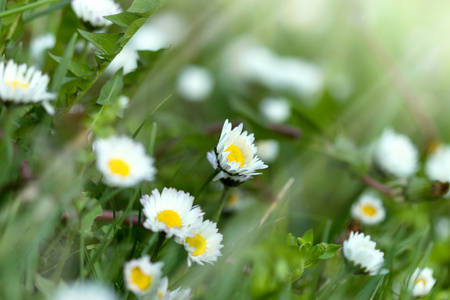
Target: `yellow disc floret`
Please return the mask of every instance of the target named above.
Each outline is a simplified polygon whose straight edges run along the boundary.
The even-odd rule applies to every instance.
[[[181,219],[178,213],[172,210],[165,210],[158,214],[157,219],[160,222],[162,222],[166,224],[166,225],[171,228],[174,227],[182,228],[181,227],[182,224]]]
[[[136,285],[140,290],[144,291],[148,289],[150,287],[151,283],[151,279],[149,275],[143,273],[141,269],[138,267],[134,267],[131,272],[131,279],[132,283]]]
[[[239,168],[242,168],[244,163],[245,163],[245,158],[241,150],[236,146],[232,144],[223,152],[231,152],[227,155],[228,163],[235,162],[235,161],[239,163]]]
[[[425,288],[426,283],[424,279],[423,278],[419,278],[419,279],[415,281],[415,285],[419,284],[420,282]]]
[[[5,85],[12,85],[14,91],[19,87],[23,89],[28,89],[29,87],[30,86],[26,83],[22,83],[18,81],[8,80],[4,82],[7,84]]]
[[[200,234],[196,234],[196,236],[194,237],[190,237],[186,238],[186,242],[190,245],[188,246],[195,248],[195,250],[193,253],[194,256],[197,256],[202,254],[205,253],[206,249],[206,241]]]
[[[109,166],[112,173],[120,175],[123,177],[125,177],[129,175],[130,171],[130,169],[128,165],[123,161],[119,159],[114,159],[109,162]]]
[[[362,207],[362,212],[366,215],[371,216],[371,217],[375,215],[377,211],[376,208],[371,205],[367,205],[367,204]]]

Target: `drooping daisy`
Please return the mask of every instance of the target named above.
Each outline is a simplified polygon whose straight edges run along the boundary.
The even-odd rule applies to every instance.
[[[47,92],[47,86],[50,80],[49,76],[45,74],[33,67],[28,68],[26,64],[18,65],[9,59],[8,63],[0,62],[0,99],[4,102],[11,102],[17,104],[24,104],[41,103],[47,112],[52,115],[54,114],[54,109],[48,101],[56,98],[56,94]]]
[[[94,28],[99,28],[108,26],[112,24],[112,22],[103,18],[105,16],[118,14],[118,13],[122,12],[120,5],[116,3],[112,0],[97,0],[93,1],[89,0],[72,0],[71,5],[73,10],[79,19],[80,18],[83,22],[87,23]]]
[[[155,232],[164,232],[167,238],[175,236],[181,239],[184,239],[188,233],[188,230],[193,226],[197,226],[202,222],[204,214],[198,206],[192,206],[194,199],[190,194],[182,191],[178,191],[173,188],[164,188],[161,194],[157,189],[153,190],[151,195],[143,195],[140,201],[143,206],[143,212],[146,218],[143,226]]]
[[[425,172],[428,178],[432,180],[437,180],[443,182],[450,182],[450,145],[445,145],[447,146],[442,146],[437,148],[435,152],[429,155],[426,162],[425,167]],[[448,191],[445,197],[450,196]]]
[[[187,300],[191,299],[190,289],[181,289],[180,287],[173,291],[169,291],[168,288],[168,279],[169,278],[165,277],[161,280],[161,282],[158,288],[157,295],[157,299],[160,300]]]
[[[413,145],[408,137],[397,133],[391,129],[385,129],[382,134],[378,142],[375,152],[375,158],[376,162],[381,169],[386,172],[393,175],[404,178],[408,177],[415,173],[418,167],[418,152],[415,146]]]
[[[104,182],[110,186],[125,187],[130,187],[135,185],[144,180],[149,181],[153,180],[156,172],[156,170],[153,165],[154,159],[148,156],[145,152],[144,145],[134,141],[130,137],[124,136],[112,136],[108,138],[95,141],[94,146],[96,154],[96,161],[97,169],[102,173]]]
[[[377,197],[373,194],[367,192],[362,194],[359,198],[357,202],[352,205],[351,213],[353,218],[358,219],[364,224],[370,225],[374,225],[379,223],[384,220],[385,216],[385,210],[382,201]]]
[[[183,68],[180,72],[177,79],[177,87],[178,91],[182,97],[188,101],[199,102],[207,99],[210,95],[213,89],[214,84],[214,80],[212,76],[208,70],[204,68],[196,66],[190,65]]]
[[[248,134],[247,131],[242,132],[243,127],[242,123],[238,126],[232,129],[232,125],[227,119],[223,126],[220,138],[217,146],[214,151],[209,152],[207,155],[208,160],[215,169],[219,168],[220,171],[214,180],[224,179],[226,181],[231,185],[235,185],[251,178],[251,176],[261,174],[257,172],[257,170],[269,167],[261,161],[256,154],[257,152],[257,147],[253,144],[254,140],[253,134]]]
[[[410,282],[410,286],[412,290],[412,295],[415,297],[419,297],[426,296],[431,290],[436,282],[436,280],[433,276],[433,270],[429,268],[425,268],[423,269],[417,268],[411,277]]]
[[[119,299],[114,293],[113,289],[107,287],[101,284],[96,283],[92,282],[87,282],[82,284],[76,284],[68,286],[62,286],[58,288],[55,292],[50,298],[52,300],[77,300],[81,299],[86,300],[117,300]]]
[[[194,228],[191,232],[193,236],[186,237],[183,242],[186,250],[188,253],[188,266],[195,262],[201,265],[206,262],[211,264],[216,261],[218,256],[222,256],[220,250],[223,246],[221,243],[223,236],[218,231],[216,223],[206,220],[198,227]]]
[[[163,264],[162,262],[153,263],[150,261],[150,257],[147,255],[139,259],[135,259],[125,263],[124,268],[124,273],[125,281],[127,289],[137,295],[147,295],[157,291],[161,280],[161,271]]]
[[[291,110],[289,102],[283,98],[275,98],[269,97],[271,98],[266,98],[262,99],[259,105],[259,109],[262,115],[263,115],[270,121],[276,123],[283,123],[289,118],[291,114]]]
[[[370,275],[375,275],[383,273],[383,269],[382,271],[381,268],[384,263],[384,253],[379,250],[374,247],[376,247],[376,243],[370,240],[370,236],[366,236],[362,233],[351,232],[349,237],[343,244],[343,255],[347,262],[351,264],[352,268],[358,272],[356,273],[362,273]]]

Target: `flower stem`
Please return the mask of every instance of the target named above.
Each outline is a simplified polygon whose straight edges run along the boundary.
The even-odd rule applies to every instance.
[[[214,171],[208,178],[204,183],[200,189],[196,194],[195,197],[199,197],[201,194],[212,180],[213,180],[216,175],[220,173],[221,170],[218,168],[217,167]]]
[[[151,261],[154,262],[155,262],[163,245],[166,238],[165,237],[165,233],[161,232],[160,231],[157,242],[151,257]]]
[[[217,209],[213,218],[213,222],[218,223],[219,220],[223,209],[226,201],[228,192],[230,187],[226,185],[224,185],[224,190],[223,188],[222,194],[220,199],[218,208]]]

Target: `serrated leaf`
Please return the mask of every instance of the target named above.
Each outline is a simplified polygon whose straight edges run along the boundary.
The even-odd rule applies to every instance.
[[[99,98],[96,102],[101,105],[109,104],[113,104],[115,100],[117,100],[123,89],[123,69],[121,68],[113,75],[103,87],[100,93]]]
[[[148,19],[149,18],[141,18],[132,22],[128,27],[121,40],[120,41],[120,45],[123,47],[130,39],[145,23]]]
[[[57,93],[61,90],[62,85],[63,85],[65,80],[68,67],[73,55],[77,37],[79,35],[75,32],[72,36],[70,41],[67,46],[66,50],[65,50],[60,62],[54,74],[52,84],[50,90]]]
[[[129,12],[142,14],[146,14],[153,13],[159,9],[165,2],[165,0],[134,0],[132,4],[128,9],[127,11]],[[146,16],[149,17],[150,15]]]
[[[68,70],[78,77],[85,79],[91,79],[95,77],[95,72],[92,72],[92,71],[88,65],[79,63],[72,61],[71,61],[68,66]],[[49,53],[50,57],[54,59],[56,62],[60,63],[62,59],[62,58]]]
[[[116,33],[93,33],[78,29],[79,33],[87,40],[103,52],[109,55],[113,55],[121,51],[119,40],[122,38],[122,34]]]
[[[318,257],[323,260],[333,258],[335,254],[341,247],[341,245],[332,244],[328,244],[326,249],[324,253]]]
[[[312,229],[308,229],[310,230],[306,231],[302,238],[306,243],[308,243],[312,244],[313,242],[313,231]]]
[[[123,12],[115,15],[105,16],[103,17],[106,19],[121,27],[127,28],[131,24],[138,19],[142,17],[134,13],[126,11]]]

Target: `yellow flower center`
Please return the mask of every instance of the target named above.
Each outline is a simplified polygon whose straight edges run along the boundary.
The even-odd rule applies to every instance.
[[[136,285],[139,289],[143,291],[148,289],[150,287],[151,283],[151,279],[149,275],[144,274],[140,268],[138,267],[134,267],[131,272],[131,279],[132,283]]]
[[[415,281],[415,285],[420,284],[418,283],[422,283],[422,284],[424,288],[426,283],[425,280],[423,278],[419,278],[419,279]]]
[[[366,215],[371,216],[371,217],[375,215],[377,211],[376,208],[371,205],[370,205],[367,204],[362,207],[362,212]]]
[[[19,87],[23,89],[28,89],[29,87],[30,86],[26,83],[22,83],[18,81],[12,80],[9,80],[5,81],[6,85],[12,85],[14,91],[16,91],[17,87]]]
[[[119,159],[114,159],[109,162],[109,166],[112,173],[120,175],[123,177],[125,177],[129,175],[130,171],[130,169],[128,165],[123,161]]]
[[[235,145],[231,145],[223,152],[231,152],[227,155],[228,163],[235,162],[235,161],[239,163],[239,168],[242,168],[244,163],[245,163],[245,159],[243,154],[241,150],[236,146]]]
[[[171,228],[174,227],[182,228],[181,227],[182,224],[181,219],[178,213],[172,210],[165,210],[158,214],[157,219],[160,222],[162,222],[166,224],[166,225]]]
[[[194,248],[197,250],[194,250],[193,255],[196,256],[203,254],[206,250],[206,241],[200,234],[196,234],[196,236],[194,237],[190,237],[186,238],[186,242],[190,245],[189,246]]]

